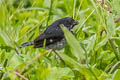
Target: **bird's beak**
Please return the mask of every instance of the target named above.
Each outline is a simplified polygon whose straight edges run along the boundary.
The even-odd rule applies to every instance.
[[[80,23],[78,21],[74,21],[73,24],[76,25]]]

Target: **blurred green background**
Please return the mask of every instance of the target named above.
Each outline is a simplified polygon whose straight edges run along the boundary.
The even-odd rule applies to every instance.
[[[120,80],[120,66],[120,22],[114,23],[114,21],[120,17],[120,0],[63,0],[0,0],[0,80]],[[75,26],[74,30],[75,34],[73,36],[66,28],[62,28],[65,34],[67,41],[68,45],[62,50],[57,51],[62,58],[65,62],[65,65],[52,51],[48,50],[48,51],[42,48],[36,49],[32,48],[32,46],[20,49],[19,47],[22,43],[33,40],[46,29],[48,25],[49,25],[58,19],[66,17],[73,17],[74,19],[79,21],[79,25]],[[110,9],[112,13],[109,12]]]

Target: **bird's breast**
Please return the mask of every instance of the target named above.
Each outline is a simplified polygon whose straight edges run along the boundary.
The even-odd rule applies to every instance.
[[[64,47],[66,44],[66,39],[64,37],[63,39],[59,41],[54,43],[55,44],[51,44],[47,46],[46,45],[46,49],[51,49],[58,50],[64,48]]]

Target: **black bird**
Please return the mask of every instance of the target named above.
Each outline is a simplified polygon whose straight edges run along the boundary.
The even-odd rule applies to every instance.
[[[28,42],[24,43],[20,46],[20,48],[25,47],[30,45],[34,45],[34,48],[39,48],[43,47],[44,41],[45,43],[45,48],[48,49],[53,49],[54,50],[63,48],[66,43],[66,42],[63,31],[62,30],[60,27],[61,24],[65,26],[68,30],[72,32],[73,31],[73,27],[78,24],[78,21],[75,20],[69,17],[64,17],[66,18],[59,19],[54,22],[54,23],[47,27],[48,28],[33,41]]]

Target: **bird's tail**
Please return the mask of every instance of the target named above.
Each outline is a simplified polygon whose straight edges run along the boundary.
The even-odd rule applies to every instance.
[[[20,48],[22,48],[28,46],[35,44],[33,43],[35,42],[31,41],[29,42],[28,42],[21,44]]]

